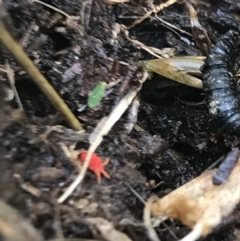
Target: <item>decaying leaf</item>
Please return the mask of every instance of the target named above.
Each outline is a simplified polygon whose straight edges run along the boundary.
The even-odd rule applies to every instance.
[[[163,218],[163,217],[174,218],[179,220],[186,225],[193,229],[188,235],[180,241],[193,241],[197,239],[201,236],[206,236],[219,224],[220,224],[223,218],[228,216],[234,209],[240,200],[240,157],[226,182],[220,185],[214,185],[212,179],[217,170],[217,169],[206,172],[184,185],[162,198],[155,201],[152,205],[151,210],[153,215]]]
[[[188,74],[188,73],[192,73],[194,72],[198,74],[200,74],[200,70],[199,69],[203,63],[203,61],[202,57],[184,57],[186,58],[174,57],[176,58],[162,59],[156,59],[143,62],[139,64],[141,65],[149,71],[156,73],[165,77],[181,83],[195,88],[202,88],[202,81],[199,79],[195,77]]]
[[[105,82],[99,82],[95,88],[91,91],[89,95],[87,105],[88,103],[88,107],[93,108],[94,108],[99,105],[100,102],[105,92],[106,84]]]
[[[192,27],[193,37],[197,46],[201,50],[203,54],[207,55],[211,48],[212,47],[211,42],[206,31],[201,25],[199,21],[198,22],[197,12],[193,6],[190,2],[186,1],[185,3],[188,9],[189,14],[190,18],[190,22]]]
[[[115,229],[114,225],[106,220],[102,218],[98,217],[99,218],[91,218],[87,219],[87,220],[92,227],[93,231],[93,232],[100,233],[104,240],[109,241],[131,241],[131,239],[125,234]]]

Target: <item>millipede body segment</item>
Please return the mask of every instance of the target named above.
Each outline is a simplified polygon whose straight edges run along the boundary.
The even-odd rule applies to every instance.
[[[209,111],[217,120],[221,124],[223,125],[223,129],[228,133],[240,133],[240,96],[238,91],[237,84],[235,77],[236,72],[237,68],[238,44],[238,33],[233,31],[229,31],[218,40],[214,47],[210,50],[209,54],[206,59],[205,63],[202,70],[203,76],[203,88],[206,94]]]

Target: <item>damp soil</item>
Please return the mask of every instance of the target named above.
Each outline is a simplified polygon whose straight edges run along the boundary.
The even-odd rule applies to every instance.
[[[86,132],[81,134],[72,131],[61,116],[56,111],[48,100],[2,45],[1,47],[0,64],[4,65],[8,61],[15,74],[15,84],[24,108],[25,116],[16,115],[17,105],[14,98],[11,102],[4,101],[1,92],[0,171],[0,197],[19,211],[42,233],[45,239],[68,238],[99,239],[87,222],[87,218],[101,217],[113,223],[117,229],[127,234],[133,240],[145,241],[149,240],[143,227],[133,224],[142,223],[143,204],[130,188],[134,189],[145,201],[153,194],[163,196],[199,175],[221,156],[227,153],[232,146],[239,142],[237,138],[230,138],[221,132],[221,127],[209,116],[203,91],[179,84],[155,74],[144,84],[138,96],[140,103],[137,125],[129,134],[124,126],[128,121],[126,113],[115,125],[97,150],[97,154],[103,158],[110,158],[110,163],[105,167],[111,178],[107,179],[103,177],[101,184],[97,183],[96,177],[91,171],[87,173],[81,188],[77,189],[63,205],[57,205],[56,200],[72,182],[77,173],[77,169],[65,154],[59,143],[69,147],[75,143],[77,150],[89,148],[88,139],[89,135],[101,119],[109,114],[118,101],[131,89],[138,88],[141,69],[136,66],[137,61],[155,58],[148,53],[134,46],[118,28],[118,24],[130,25],[136,17],[143,15],[148,5],[148,1],[133,1],[123,4],[110,5],[102,1],[45,0],[44,2],[60,9],[75,18],[72,22],[64,16],[38,3],[30,3],[26,1],[3,0],[2,18],[11,34],[20,42],[28,55],[56,90],[83,125]],[[157,48],[175,48],[177,56],[198,56],[203,55],[195,45],[192,38],[177,31],[173,31],[160,22],[157,18],[151,17],[130,30],[130,36],[149,46]],[[207,32],[213,44],[219,37],[230,29],[238,30],[237,16],[240,10],[240,4],[230,0],[211,1],[211,7],[196,4],[200,22]],[[191,33],[191,26],[186,7],[182,4],[175,4],[159,13],[159,17],[181,29]],[[239,226],[239,213],[235,212],[229,220],[225,222],[204,240],[229,241],[235,239],[234,235]],[[121,80],[117,85],[108,89],[103,99],[97,108],[91,109],[86,105],[89,92],[101,81],[110,83]],[[177,221],[165,221],[169,228],[161,225],[156,229],[162,241],[173,240],[172,232],[180,239],[190,231]],[[1,73],[1,85],[8,85],[5,73]],[[124,61],[130,65],[122,65],[117,61]]]

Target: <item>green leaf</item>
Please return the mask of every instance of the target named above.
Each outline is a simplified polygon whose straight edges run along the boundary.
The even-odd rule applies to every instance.
[[[103,96],[104,96],[106,85],[106,83],[104,82],[99,82],[96,86],[89,94],[88,101],[87,103],[88,107],[93,108],[97,107],[101,101]]]

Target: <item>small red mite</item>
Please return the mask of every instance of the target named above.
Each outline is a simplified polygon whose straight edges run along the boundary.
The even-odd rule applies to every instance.
[[[110,176],[104,169],[104,167],[108,164],[110,159],[108,157],[103,163],[103,161],[100,157],[93,153],[89,164],[88,169],[89,169],[93,172],[94,172],[97,177],[97,180],[99,184],[101,181],[101,174],[107,178],[110,178]],[[81,151],[79,155],[79,159],[81,162],[85,162],[88,152],[86,151]]]

